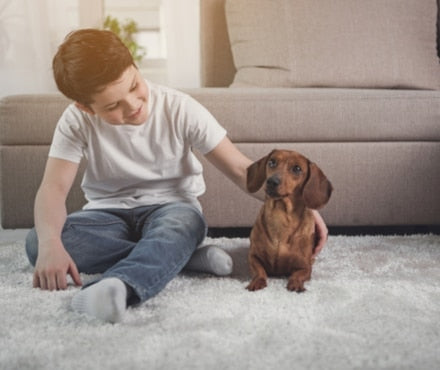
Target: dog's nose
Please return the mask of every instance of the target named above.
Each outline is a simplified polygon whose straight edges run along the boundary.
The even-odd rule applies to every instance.
[[[281,182],[281,180],[278,176],[274,175],[267,179],[267,183],[266,181],[268,187],[273,189],[279,186]]]

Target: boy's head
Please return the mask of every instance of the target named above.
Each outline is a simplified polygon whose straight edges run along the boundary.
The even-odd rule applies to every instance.
[[[53,59],[53,71],[55,80],[58,88],[64,95],[73,100],[88,107],[93,101],[91,96],[105,89],[106,85],[118,79],[129,66],[134,65],[134,61],[128,49],[114,32],[94,29],[82,29],[69,34],[59,48]]]

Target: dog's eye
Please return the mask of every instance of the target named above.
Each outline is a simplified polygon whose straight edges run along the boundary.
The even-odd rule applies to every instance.
[[[296,165],[292,167],[291,170],[294,174],[299,175],[302,171],[301,167],[297,165]]]
[[[272,160],[271,158],[268,162],[268,167],[271,168],[275,168],[277,166],[277,162],[276,160],[272,158]]]

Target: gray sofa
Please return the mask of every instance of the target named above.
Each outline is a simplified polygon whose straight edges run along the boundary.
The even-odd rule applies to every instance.
[[[243,86],[228,87],[234,80],[236,72],[224,8],[225,0],[201,0],[201,14],[202,88],[185,90],[210,110],[227,131],[230,137],[245,154],[256,160],[274,148],[284,148],[300,151],[318,164],[332,181],[335,190],[329,204],[321,212],[328,225],[335,226],[440,225],[440,89],[375,88]],[[36,191],[41,179],[49,147],[56,122],[69,101],[58,94],[7,96],[0,101],[0,176],[1,220],[3,228],[27,228],[33,225],[33,203]],[[200,199],[210,227],[247,227],[252,225],[261,203],[245,194],[202,158],[208,190]],[[79,175],[68,199],[68,211],[81,208],[84,201],[79,184]]]

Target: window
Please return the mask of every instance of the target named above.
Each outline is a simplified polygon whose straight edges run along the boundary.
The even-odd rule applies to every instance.
[[[137,36],[138,42],[146,47],[147,53],[144,59],[138,65],[144,77],[154,82],[178,88],[200,87],[199,10],[199,0],[64,0],[45,0],[61,4],[76,3],[78,27],[102,27],[105,16],[110,15],[122,22],[128,18],[135,20],[140,30]],[[72,18],[74,18],[75,7],[71,6]],[[66,15],[58,17],[62,20]],[[61,40],[56,43],[58,45]]]
[[[105,0],[93,2],[86,0],[79,0],[80,11],[79,11],[80,23],[82,27],[102,27],[103,21],[107,16],[115,18],[122,24],[128,20],[134,20],[138,26],[139,32],[135,35],[135,39],[138,44],[144,48],[146,54],[142,60],[138,62],[138,66],[142,74],[150,80],[159,83],[167,84],[167,77],[166,62],[167,58],[165,34],[163,28],[163,0]]]

